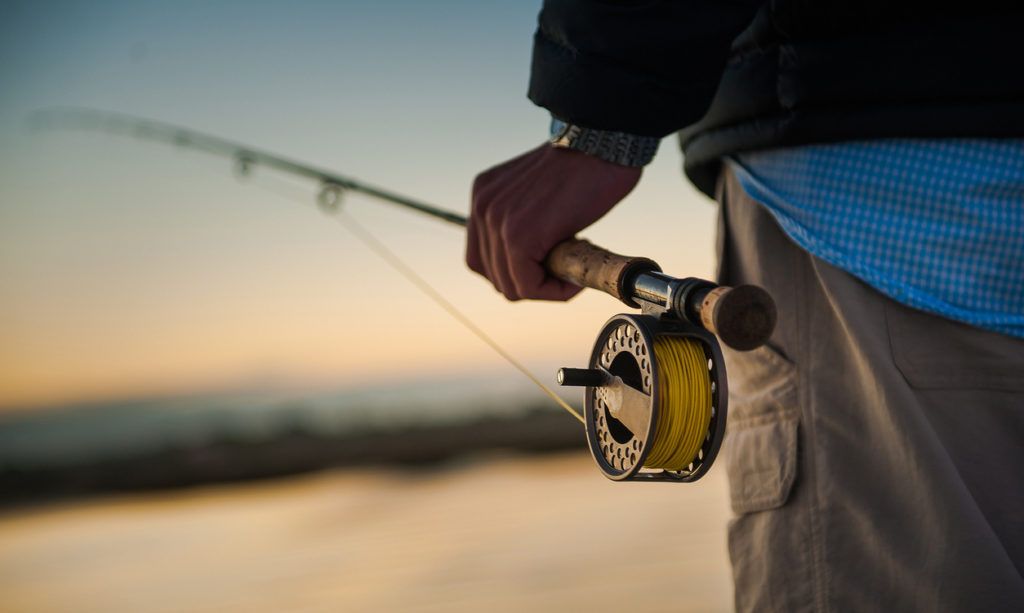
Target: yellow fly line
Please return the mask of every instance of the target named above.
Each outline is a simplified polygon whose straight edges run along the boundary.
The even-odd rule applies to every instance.
[[[692,339],[670,336],[657,336],[654,341],[654,351],[657,363],[660,368],[658,420],[653,443],[645,462],[644,467],[677,471],[686,469],[696,457],[704,441],[711,419],[712,395],[706,357],[698,342]]]

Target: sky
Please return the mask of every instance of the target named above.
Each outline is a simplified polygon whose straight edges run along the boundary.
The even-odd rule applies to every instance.
[[[547,137],[548,113],[526,99],[531,43],[540,2],[460,1],[132,1],[20,2],[0,3],[0,410],[255,386],[339,387],[456,376],[522,376],[314,206],[316,185],[258,169],[250,179],[239,179],[226,159],[160,144],[86,131],[32,131],[28,119],[35,110],[82,106],[144,117],[218,135],[466,214],[474,174],[540,144]],[[557,366],[584,364],[603,321],[628,308],[600,292],[587,291],[568,303],[508,302],[463,265],[463,232],[458,227],[352,194],[344,200],[344,209],[543,380],[552,384]],[[677,142],[669,137],[633,195],[580,236],[619,253],[652,257],[672,276],[713,276],[716,207],[684,181]]]

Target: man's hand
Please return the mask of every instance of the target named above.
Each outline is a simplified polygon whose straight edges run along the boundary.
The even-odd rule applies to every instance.
[[[496,288],[510,300],[527,299],[568,300],[582,289],[551,277],[543,267],[544,260],[553,247],[596,221],[627,195],[639,181],[642,169],[623,166],[578,152],[558,149],[546,144],[478,175],[473,186],[472,209],[468,224],[466,261],[471,269],[492,281]]]

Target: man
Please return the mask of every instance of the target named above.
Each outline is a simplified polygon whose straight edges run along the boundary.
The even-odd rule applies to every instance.
[[[1024,27],[1024,12],[988,2],[940,5],[910,2],[615,2],[545,1],[535,42],[530,97],[553,115],[551,142],[482,174],[475,180],[466,261],[508,298],[569,299],[578,289],[548,276],[541,265],[551,247],[591,224],[630,192],[663,136],[680,129],[688,177],[721,204],[720,282],[762,284],[777,300],[781,319],[768,348],[728,355],[732,400],[726,456],[734,518],[728,542],[734,571],[737,610],[810,611],[878,610],[965,611],[1024,611],[1024,85],[1015,41]]]

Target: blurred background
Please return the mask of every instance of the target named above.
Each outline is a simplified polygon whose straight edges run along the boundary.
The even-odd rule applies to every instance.
[[[159,1],[7,2],[0,7],[0,592],[4,611],[380,610],[398,611],[619,609],[719,611],[731,608],[724,530],[728,514],[721,466],[696,485],[611,484],[591,465],[581,425],[314,205],[318,186],[258,167],[248,178],[238,178],[230,161],[195,151],[96,132],[31,129],[33,111],[81,106],[150,118],[227,138],[466,214],[474,174],[544,142],[548,116],[524,97],[538,4],[458,1],[231,2]],[[463,266],[463,233],[456,227],[353,194],[344,199],[344,209],[549,385],[558,366],[584,364],[603,321],[624,307],[603,294],[585,292],[567,304],[509,303]],[[683,180],[677,143],[668,138],[637,190],[584,236],[616,252],[652,257],[674,276],[713,276],[715,208]]]

